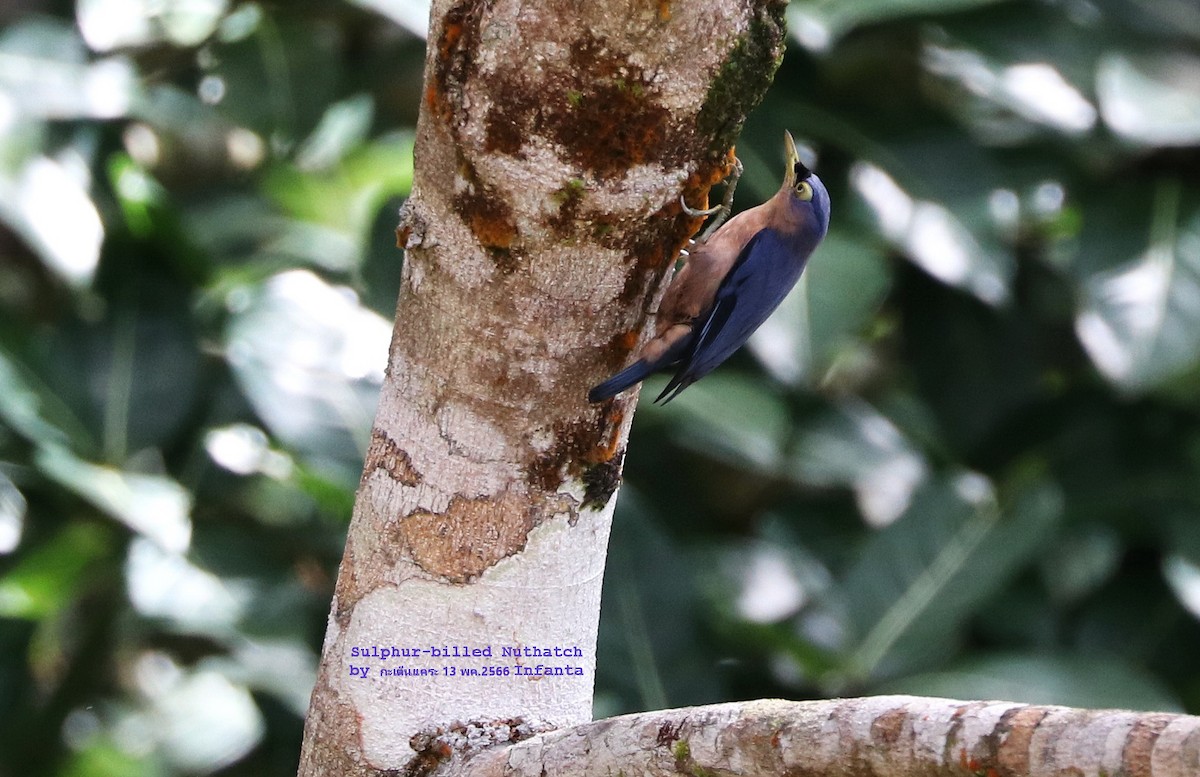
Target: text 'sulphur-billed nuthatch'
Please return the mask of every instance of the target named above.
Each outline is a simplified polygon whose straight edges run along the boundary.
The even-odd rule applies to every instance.
[[[588,400],[594,403],[609,399],[660,370],[675,369],[675,374],[655,401],[673,399],[679,392],[714,369],[738,349],[773,312],[797,282],[808,259],[827,232],[830,214],[830,198],[821,180],[800,162],[792,136],[786,132],[787,167],[782,187],[769,201],[735,216],[694,249],[672,279],[658,311],[655,336],[643,346],[635,362],[589,391]]]

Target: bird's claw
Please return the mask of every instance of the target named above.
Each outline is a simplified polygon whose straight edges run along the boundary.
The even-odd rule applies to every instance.
[[[693,218],[710,216],[723,209],[724,204],[705,209],[692,209],[686,202],[682,193],[679,198],[682,211],[688,216]]]
[[[716,218],[711,221],[695,242],[704,243],[724,222],[731,214],[734,194],[738,182],[743,171],[743,165],[735,155],[733,163],[733,168],[726,179],[724,196],[720,205],[707,209],[693,209],[688,206],[681,195],[680,200],[683,211],[688,215],[692,217],[708,216],[716,214]]]

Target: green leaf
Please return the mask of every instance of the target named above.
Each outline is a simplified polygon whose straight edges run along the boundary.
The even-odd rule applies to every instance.
[[[836,358],[856,337],[876,313],[891,284],[889,265],[880,251],[864,241],[835,230],[828,235],[810,261],[799,283],[770,318],[755,333],[749,342],[751,348],[772,374],[784,382],[816,385],[824,377]]]
[[[362,306],[349,290],[331,286],[307,271],[292,271],[275,276],[262,287],[244,290],[244,303],[228,327],[227,346],[232,369],[248,400],[273,434],[318,467],[330,467],[354,483],[366,449],[387,357],[392,328],[386,320]]]
[[[1061,603],[1077,602],[1094,592],[1118,571],[1123,549],[1122,541],[1113,530],[1103,525],[1082,527],[1073,531],[1048,548],[1042,560],[1042,576],[1054,600]]]
[[[4,473],[0,471],[0,555],[12,552],[19,544],[24,530],[27,505],[25,498],[19,489]]]
[[[57,445],[41,448],[35,458],[36,465],[41,472],[61,486],[75,493],[134,531],[150,539],[167,550],[182,551],[189,546],[191,535],[191,493],[168,476],[126,472],[84,461]]]
[[[131,451],[170,446],[205,397],[199,387],[202,364],[200,346],[191,320],[183,310],[170,308],[169,301],[185,302],[179,286],[165,282],[158,284],[133,270],[124,277],[141,279],[145,297],[134,304],[113,306],[107,319],[93,324],[63,324],[39,343],[47,379],[73,408],[100,427],[101,455],[108,462],[121,464]],[[107,286],[119,285],[118,279],[110,278]],[[79,445],[71,447],[82,454],[88,452]]]
[[[857,564],[848,572],[844,587],[860,639],[850,658],[851,672],[861,677],[891,674],[925,663],[929,656],[941,651],[986,599],[1010,581],[1014,574],[1034,559],[1062,513],[1061,497],[1054,485],[1035,481],[1001,504],[992,493],[991,484],[979,474],[962,474],[933,480],[917,492],[906,514],[878,534],[865,546]]]
[[[296,163],[299,168],[306,170],[326,169],[336,164],[347,154],[365,140],[370,129],[374,113],[374,102],[370,95],[359,94],[328,107],[318,125],[296,152]]]
[[[810,421],[800,430],[791,459],[791,472],[803,482],[827,486],[831,485],[848,486],[854,489],[860,511],[872,526],[885,526],[901,515],[908,507],[915,491],[928,476],[929,468],[924,456],[891,421],[865,402],[847,397],[835,408]]]
[[[10,571],[0,577],[0,617],[41,619],[59,611],[75,598],[86,571],[93,562],[108,554],[111,548],[110,538],[100,525],[89,524],[74,524],[61,531],[50,540],[24,552]]]
[[[254,582],[243,578],[221,577],[196,565],[179,553],[164,549],[155,543],[139,538],[130,543],[125,572],[129,600],[135,610],[144,617],[160,619],[181,633],[228,639],[234,634],[239,619],[244,617],[255,592]]]
[[[132,754],[118,743],[116,737],[104,736],[94,736],[84,745],[75,751],[58,774],[62,777],[163,777],[162,769],[140,756]],[[77,723],[86,718],[90,721],[90,711],[77,710],[75,714],[81,716],[73,720]]]
[[[302,167],[280,166],[273,169],[265,184],[265,190],[289,215],[351,235],[359,243],[366,240],[366,232],[383,202],[397,195],[408,195],[412,181],[412,137],[408,135],[394,135],[376,141],[348,154],[339,166],[329,169],[306,170]],[[326,155],[336,152],[325,150]]]
[[[39,445],[71,445],[77,447],[90,447],[94,444],[84,426],[56,394],[10,354],[0,347],[0,421],[30,442]]]
[[[244,686],[230,682],[224,675],[205,667],[190,671],[177,666],[163,666],[170,661],[166,659],[152,668],[144,669],[157,681],[146,709],[139,714],[136,724],[149,732],[163,756],[180,771],[192,773],[213,773],[245,757],[263,738],[265,727],[263,716],[250,693]]]
[[[39,155],[29,159],[11,177],[0,171],[0,220],[25,240],[34,250],[45,266],[67,283],[76,287],[83,287],[90,283],[98,265],[105,229],[98,210],[90,195],[85,177],[54,159]],[[64,221],[73,225],[71,230],[62,229]]]
[[[1184,556],[1178,555],[1170,555],[1163,561],[1163,575],[1179,603],[1195,618],[1200,619],[1200,567]]]
[[[962,48],[954,44],[939,43],[927,45],[924,52],[924,65],[929,72],[945,82],[947,95],[944,101],[949,109],[974,131],[994,143],[1012,144],[1034,139],[1040,131],[1050,130],[1069,137],[1080,137],[1091,131],[1097,122],[1097,111],[1083,92],[1092,74],[1087,72],[1088,81],[1078,85],[1067,79],[1054,62],[997,60],[971,48]]]
[[[327,107],[337,99],[340,82],[349,78],[339,35],[331,34],[325,20],[312,15],[289,13],[286,8],[274,7],[265,11],[248,26],[253,33],[244,37],[227,37],[209,44],[205,75],[222,88],[219,103],[214,113],[269,140],[271,149],[280,154],[286,153],[317,126]]]
[[[78,23],[83,34],[93,48],[102,51],[167,42],[180,46],[195,46],[207,39],[216,29],[221,18],[228,9],[229,0],[206,0],[200,3],[193,0],[157,0],[152,4],[119,0],[79,0],[76,6]]]
[[[7,355],[0,350],[0,419],[34,445],[33,465],[47,478],[84,499],[133,530],[153,539],[165,547],[181,550],[189,545],[191,530],[191,494],[176,481],[166,476],[123,471],[84,460],[73,452],[72,443],[77,443],[83,432],[68,436],[60,426],[43,417],[43,410],[62,407],[60,401]],[[68,428],[79,425],[67,411],[59,410],[54,417],[64,419]]]
[[[74,119],[78,118],[111,119],[126,115],[137,96],[139,87],[135,71],[128,59],[114,57],[89,63],[87,49],[77,33],[68,25],[43,17],[32,17],[0,32],[0,88],[19,113],[51,119]]]
[[[1182,51],[1158,52],[1148,56],[1129,56],[1120,52],[1109,53],[1101,61],[1096,72],[1096,88],[1103,118],[1116,134],[1131,142],[1147,146],[1192,146],[1200,142],[1200,94],[1195,85],[1200,76],[1200,57]]]
[[[1108,380],[1126,391],[1139,392],[1151,389],[1192,368],[1200,361],[1200,284],[1200,210],[1181,215],[1181,185],[1177,182],[1162,182],[1155,191],[1148,246],[1140,256],[1115,268],[1094,273],[1084,281],[1081,307],[1076,320],[1076,331],[1092,360]]]
[[[655,405],[650,401],[661,391],[663,378],[655,378],[642,390],[640,406],[649,418],[666,417],[681,431],[683,444],[720,454],[732,460],[746,462],[761,470],[772,471],[778,467],[789,428],[787,407],[769,384],[749,376],[735,373],[726,366],[722,371],[709,375],[683,392],[667,406]]]
[[[1178,700],[1158,679],[1138,668],[1120,661],[1073,655],[1044,655],[998,654],[978,657],[952,664],[943,670],[889,681],[874,689],[881,693],[901,693],[953,698],[1002,700],[1031,704],[1048,704],[1087,708],[1112,708],[1172,712],[1184,712]]]
[[[959,11],[999,3],[1007,0],[800,0],[790,4],[787,12],[788,26],[794,36],[802,45],[815,50],[825,50],[849,31],[861,25],[911,17]]]
[[[859,162],[851,170],[852,184],[873,213],[878,231],[915,264],[943,283],[966,290],[990,305],[1000,305],[1008,299],[1010,281],[1015,271],[1013,257],[981,229],[972,230],[964,218],[940,202],[913,197],[887,172],[871,163]]]

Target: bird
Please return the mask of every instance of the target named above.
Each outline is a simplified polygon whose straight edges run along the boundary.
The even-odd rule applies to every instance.
[[[657,315],[655,335],[640,349],[636,361],[589,391],[589,403],[599,403],[618,395],[656,372],[674,369],[674,375],[654,401],[666,404],[693,383],[709,373],[739,349],[780,304],[799,279],[807,261],[827,233],[830,216],[830,199],[823,181],[800,161],[792,135],[785,130],[786,170],[781,188],[770,200],[733,217],[690,251],[684,264],[675,273],[665,293]]]

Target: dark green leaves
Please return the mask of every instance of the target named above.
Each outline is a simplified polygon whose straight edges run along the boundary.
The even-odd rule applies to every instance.
[[[390,323],[358,302],[361,294],[391,315],[402,262],[392,236],[398,204],[412,184],[411,123],[420,89],[421,45],[349,4],[266,8],[258,3],[82,0],[73,4],[32,4],[46,15],[0,16],[0,220],[0,741],[0,773],[98,775],[208,774],[231,767],[259,775],[294,770],[296,747],[349,510],[386,357]]]
[[[1126,390],[1146,390],[1195,367],[1200,353],[1200,271],[1200,212],[1192,201],[1184,206],[1181,182],[1166,179],[1155,185],[1144,251],[1113,268],[1091,274],[1084,282],[1082,306],[1076,324],[1078,334],[1095,364],[1108,379]]]

